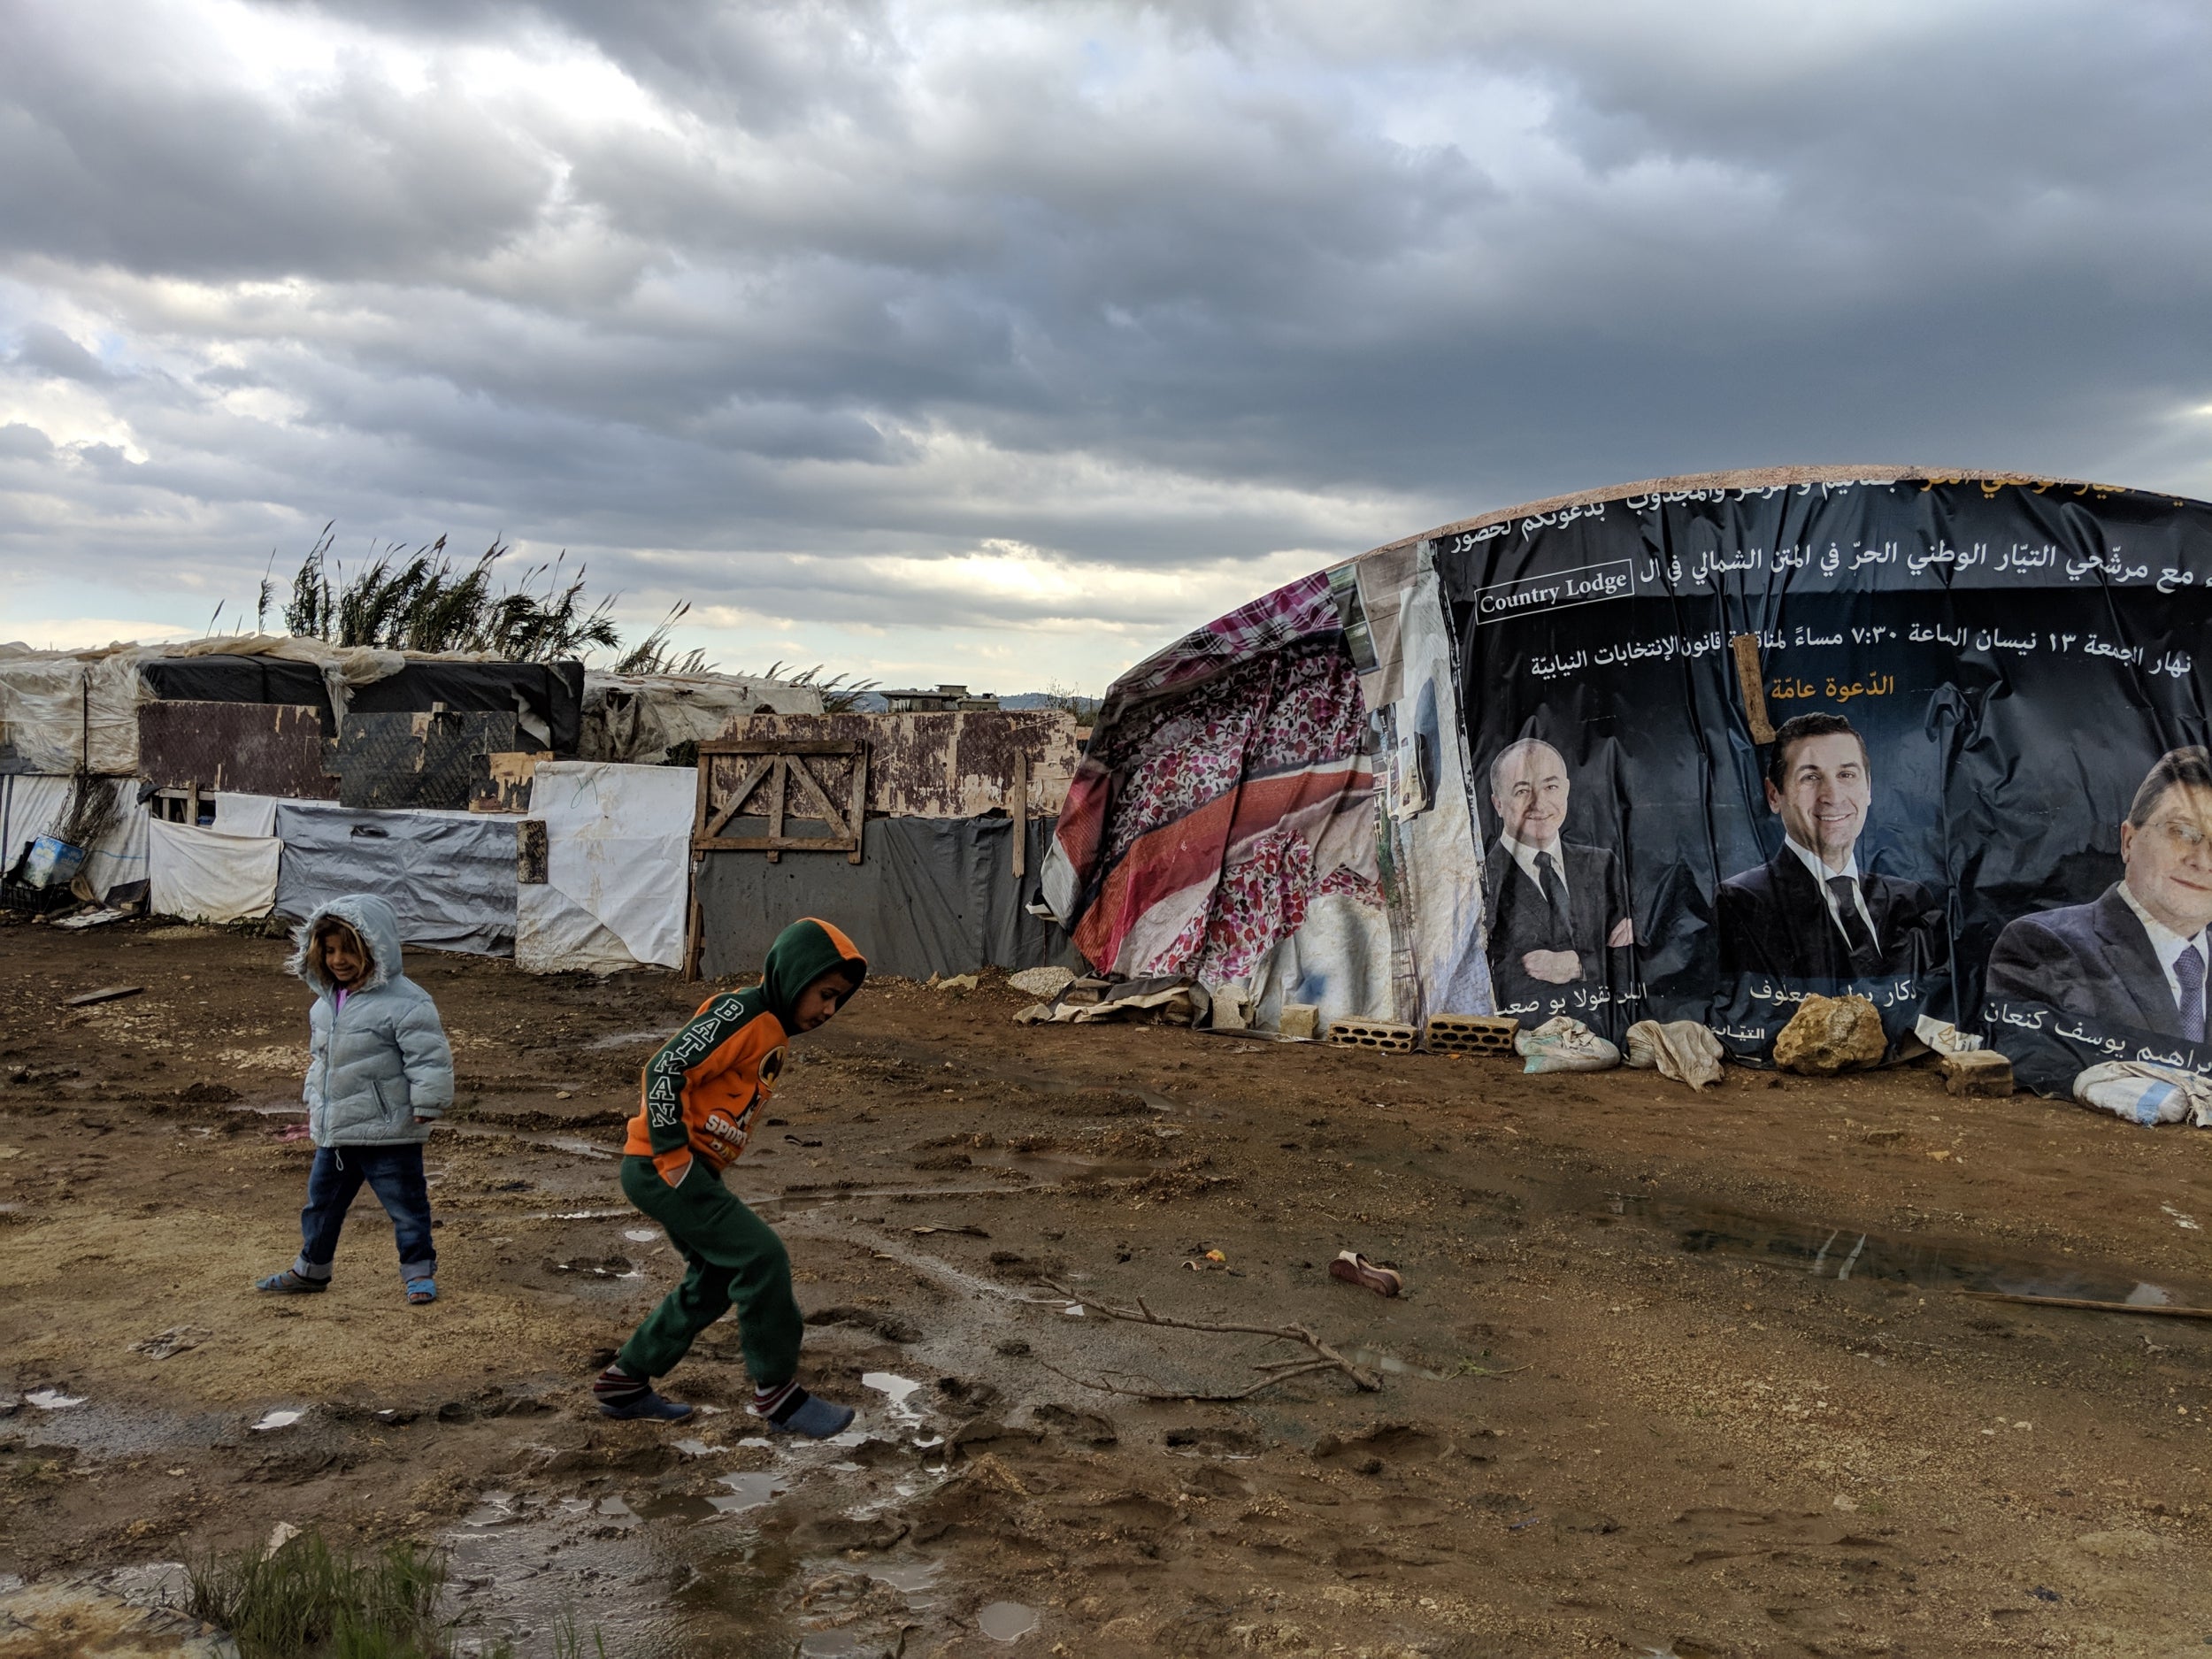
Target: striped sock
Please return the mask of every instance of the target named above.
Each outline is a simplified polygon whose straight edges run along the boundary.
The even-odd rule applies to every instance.
[[[634,1402],[649,1391],[649,1380],[633,1377],[611,1363],[594,1381],[593,1391],[597,1401],[603,1405],[619,1406]]]
[[[755,1415],[773,1421],[788,1409],[794,1409],[808,1397],[794,1379],[774,1388],[756,1387],[752,1409]]]

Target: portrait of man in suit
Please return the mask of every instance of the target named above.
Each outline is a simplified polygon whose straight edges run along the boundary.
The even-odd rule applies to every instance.
[[[1786,832],[1783,848],[1767,863],[1724,879],[1716,894],[1722,972],[1791,979],[1850,980],[1913,972],[1942,959],[1943,916],[1932,895],[1918,883],[1863,871],[1856,852],[1872,802],[1870,769],[1863,738],[1840,715],[1810,714],[1793,718],[1778,729],[1768,756],[1763,795]]]
[[[1633,944],[1633,925],[1621,864],[1610,850],[1563,840],[1571,786],[1563,757],[1553,745],[1538,739],[1522,739],[1501,749],[1490,766],[1491,799],[1503,827],[1486,857],[1484,880],[1489,958],[1498,1007],[1505,1009],[1537,1002],[1546,1010],[1565,987],[1607,986],[1624,992],[1632,978],[1627,949]]]
[[[2094,901],[2019,917],[2003,929],[1989,960],[1985,994],[1994,999],[2039,1002],[2107,1025],[2127,1027],[2195,1043],[2206,1037],[2206,972],[2212,955],[2206,931],[2212,919],[2212,763],[2205,748],[2176,749],[2159,758],[2139,788],[2120,832],[2123,877]]]

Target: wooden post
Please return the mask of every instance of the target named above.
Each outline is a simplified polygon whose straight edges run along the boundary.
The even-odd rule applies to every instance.
[[[1013,800],[1013,821],[1012,873],[1018,887],[1025,874],[1026,838],[1028,795],[1028,757],[1025,751],[1018,751],[1015,757],[1012,791]]]
[[[695,982],[698,977],[698,963],[703,946],[700,907],[697,894],[698,870],[703,855],[695,849],[687,849],[686,938],[683,958],[683,977],[686,983]],[[703,754],[698,758],[694,837],[706,833],[710,795],[710,777],[717,757]]]
[[[849,864],[858,866],[864,858],[869,760],[869,749],[864,742],[857,747],[854,758],[849,822],[854,845],[849,856]]]
[[[788,768],[793,763],[791,756],[778,755],[774,757],[775,764],[767,780],[770,795],[768,835],[772,841],[783,837]],[[772,847],[766,853],[767,861],[772,864],[780,863],[780,850]]]

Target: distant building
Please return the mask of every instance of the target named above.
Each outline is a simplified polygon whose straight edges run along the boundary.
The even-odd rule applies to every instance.
[[[892,714],[960,711],[995,710],[1000,708],[1000,699],[994,694],[972,694],[964,684],[941,684],[933,689],[902,689],[883,691],[879,694],[886,701],[887,711]]]

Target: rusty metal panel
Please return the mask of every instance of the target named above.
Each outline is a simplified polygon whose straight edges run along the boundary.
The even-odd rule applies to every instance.
[[[466,810],[480,756],[518,750],[518,723],[514,712],[449,711],[348,714],[342,722],[334,766],[340,775],[340,801],[349,807]]]
[[[157,787],[232,792],[299,799],[337,799],[340,780],[326,769],[326,748],[319,708],[311,705],[173,700],[143,703],[137,710],[141,773]]]
[[[939,818],[977,818],[995,810],[1016,816],[1018,782],[1026,796],[1025,817],[1056,817],[1068,787],[1078,757],[1075,720],[1062,710],[1033,710],[902,714],[759,715],[733,718],[723,734],[729,739],[864,741],[868,746],[867,807],[872,815]],[[838,799],[841,774],[825,778],[825,787]]]
[[[485,754],[471,757],[472,770],[469,810],[480,813],[524,813],[530,809],[534,772],[539,764],[554,758],[552,750]]]

